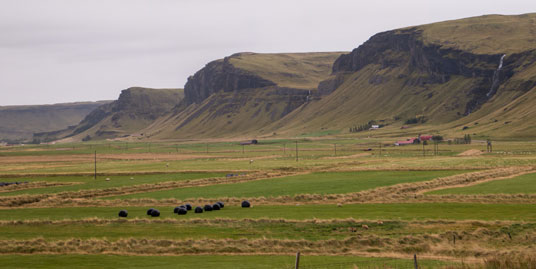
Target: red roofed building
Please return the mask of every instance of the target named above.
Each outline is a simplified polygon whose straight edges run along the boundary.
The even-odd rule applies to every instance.
[[[422,135],[424,136],[420,136],[419,139],[422,141],[427,141],[432,140],[432,136],[430,135]]]
[[[398,141],[394,144],[397,146],[406,145],[414,144],[416,138],[410,138],[412,139],[408,139],[405,141]]]

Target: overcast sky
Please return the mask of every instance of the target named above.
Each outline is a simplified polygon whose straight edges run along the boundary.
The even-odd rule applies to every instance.
[[[41,104],[80,101],[109,100],[117,98],[121,90],[133,86],[182,88],[187,78],[210,61],[241,51],[272,52],[348,51],[356,47],[378,32],[408,26],[486,14],[516,14],[536,12],[536,0],[511,0],[507,1],[485,0],[417,0],[367,1],[335,0],[317,1],[267,0],[263,1],[251,0],[138,0],[0,0],[0,105]]]

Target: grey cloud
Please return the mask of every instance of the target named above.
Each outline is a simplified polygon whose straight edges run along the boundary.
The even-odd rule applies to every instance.
[[[400,0],[372,1],[328,0],[274,0],[270,1],[248,0],[160,0],[156,1],[136,0],[0,0],[0,90],[3,96],[0,105],[47,103],[88,100],[112,99],[117,97],[121,89],[134,85],[152,87],[182,87],[187,78],[209,61],[240,51],[269,52],[336,51],[351,50],[375,33],[400,27],[492,13],[515,14],[536,11],[536,2],[513,0],[508,2],[492,0],[459,1]]]

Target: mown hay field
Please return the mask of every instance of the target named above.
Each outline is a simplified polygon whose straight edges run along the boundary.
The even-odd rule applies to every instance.
[[[533,185],[536,172],[536,144],[522,141],[499,141],[494,144],[495,151],[487,154],[484,141],[476,141],[468,145],[440,144],[438,153],[431,146],[413,145],[394,148],[387,139],[316,137],[262,141],[257,145],[241,146],[238,141],[98,142],[55,145],[33,145],[0,148],[0,182],[20,182],[0,188],[0,267],[47,268],[66,266],[77,268],[157,267],[162,268],[293,268],[295,252],[302,252],[301,268],[413,268],[413,255],[417,255],[420,268],[483,268],[495,262],[516,259],[533,260],[533,247],[536,242],[536,196]],[[226,206],[216,211],[178,215],[173,213],[175,207],[188,203],[194,206],[212,205],[221,200]],[[159,217],[147,216],[148,208],[159,209]],[[250,200],[252,207],[243,209],[240,205],[243,200]],[[120,210],[128,210],[128,218],[117,217]],[[96,150],[97,174],[94,180]]]
[[[510,179],[506,180],[492,181],[486,182],[471,186],[465,187],[444,189],[431,192],[428,194],[532,194],[536,193],[536,174],[526,174]]]
[[[287,195],[308,194],[323,194],[346,193],[357,192],[378,187],[398,184],[402,183],[423,181],[464,172],[465,171],[360,171],[358,172],[322,172],[254,181],[250,182],[231,184],[226,184],[198,187],[174,189],[162,191],[142,193],[108,198],[113,199],[119,198],[124,199],[150,198],[161,199],[169,198],[184,199],[201,197],[206,198],[237,197],[257,197],[261,196],[268,197]]]

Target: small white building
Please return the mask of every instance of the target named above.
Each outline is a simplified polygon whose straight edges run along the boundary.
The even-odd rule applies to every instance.
[[[370,131],[371,130],[379,129],[381,127],[378,125],[371,125]]]

